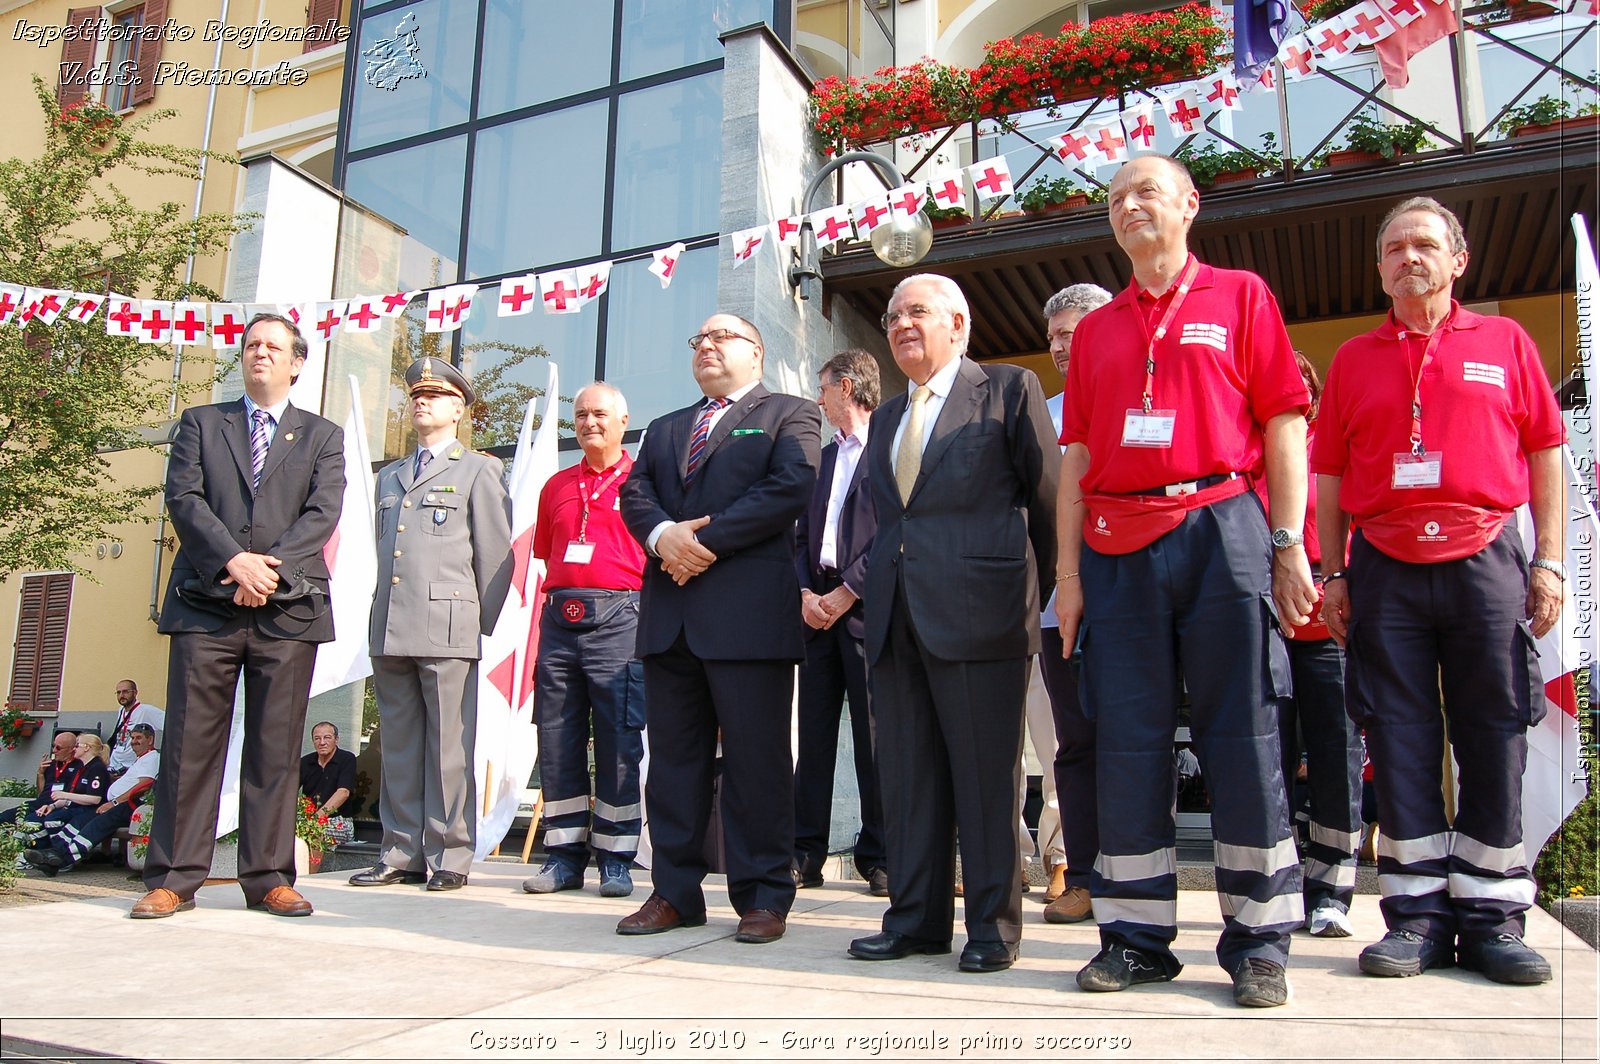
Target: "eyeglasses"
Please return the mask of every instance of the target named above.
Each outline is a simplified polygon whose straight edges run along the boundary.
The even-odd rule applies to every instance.
[[[704,341],[709,340],[715,345],[719,346],[736,339],[755,344],[757,341],[731,330],[719,329],[691,336],[687,342],[691,349],[697,349]]]
[[[882,316],[880,320],[882,327],[886,332],[899,324],[901,318],[908,318],[914,323],[920,323],[926,319],[939,313],[938,309],[919,304],[915,304],[899,310],[892,310]]]

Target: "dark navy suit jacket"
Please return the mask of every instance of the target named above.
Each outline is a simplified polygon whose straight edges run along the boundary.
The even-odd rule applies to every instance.
[[[870,486],[867,481],[867,455],[863,453],[857,463],[841,509],[836,548],[837,566],[843,580],[859,597],[865,595],[867,560],[877,524]],[[822,450],[818,479],[809,504],[797,523],[796,567],[801,587],[817,592],[822,574],[820,553],[839,450],[838,443],[830,443]],[[858,600],[844,619],[848,633],[857,640],[864,638],[864,603]],[[818,634],[818,630],[807,627],[805,631],[808,640]]]

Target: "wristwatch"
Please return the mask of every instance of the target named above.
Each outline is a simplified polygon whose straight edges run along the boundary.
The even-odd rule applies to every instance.
[[[1535,558],[1529,564],[1530,568],[1537,568],[1544,569],[1554,574],[1564,583],[1567,579],[1567,570],[1565,564],[1558,560],[1543,558]]]
[[[1271,540],[1274,550],[1282,550],[1302,545],[1304,541],[1303,533],[1284,528],[1272,529]]]

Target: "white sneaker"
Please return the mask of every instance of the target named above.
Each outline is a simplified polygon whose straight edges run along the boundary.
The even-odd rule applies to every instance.
[[[1340,938],[1349,937],[1353,934],[1353,928],[1346,913],[1331,905],[1325,904],[1315,909],[1307,919],[1307,928],[1314,937]]]

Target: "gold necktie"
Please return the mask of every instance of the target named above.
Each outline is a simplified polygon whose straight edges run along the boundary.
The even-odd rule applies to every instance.
[[[920,471],[924,431],[923,427],[926,402],[932,395],[931,389],[924,384],[914,390],[911,397],[910,413],[898,447],[895,468],[896,483],[903,503],[908,501]]]

